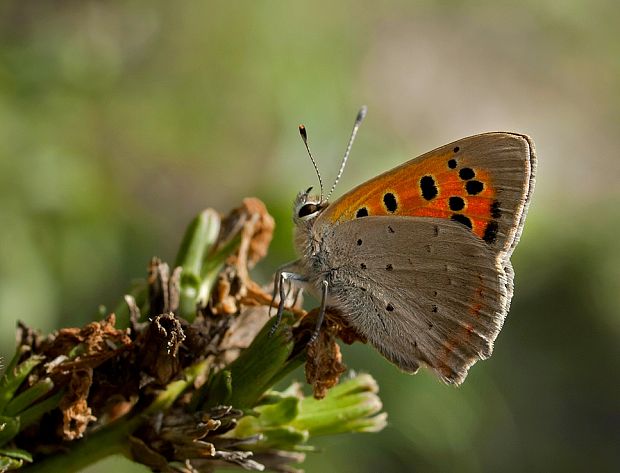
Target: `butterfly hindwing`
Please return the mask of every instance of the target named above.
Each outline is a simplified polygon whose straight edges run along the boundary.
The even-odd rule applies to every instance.
[[[334,225],[361,217],[383,215],[439,218],[456,221],[469,229],[489,246],[494,252],[509,256],[519,237],[533,184],[535,169],[535,158],[533,144],[527,136],[510,133],[495,132],[468,137],[429,152],[368,181],[350,191],[328,207],[317,220]]]
[[[512,285],[512,272],[508,263],[502,264],[489,245],[462,225],[449,219],[381,216],[347,221],[324,229],[323,240],[324,265],[330,268],[328,304],[343,313],[356,330],[363,335],[388,359],[406,371],[414,373],[421,362],[427,364],[445,381],[458,384],[464,379],[470,366],[476,361],[490,356],[493,344],[507,313]]]

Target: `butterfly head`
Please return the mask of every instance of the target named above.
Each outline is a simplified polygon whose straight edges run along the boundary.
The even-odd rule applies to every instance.
[[[305,191],[300,192],[296,197],[293,208],[293,219],[295,224],[300,224],[304,222],[310,222],[316,218],[327,206],[328,202],[321,200],[320,196],[310,194],[312,187],[311,187]]]

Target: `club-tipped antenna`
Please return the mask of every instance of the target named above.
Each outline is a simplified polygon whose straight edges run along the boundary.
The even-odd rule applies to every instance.
[[[299,127],[299,131],[309,156],[313,165],[319,181],[320,187],[320,202],[323,202],[323,185],[321,176],[317,165],[311,153],[308,145],[308,141],[307,134],[305,126],[302,123]]]
[[[330,197],[340,179],[345,167],[347,161],[350,154],[351,149],[357,133],[360,126],[367,113],[367,106],[362,106],[357,115],[352,131],[340,168],[336,178],[327,196],[328,201]]]

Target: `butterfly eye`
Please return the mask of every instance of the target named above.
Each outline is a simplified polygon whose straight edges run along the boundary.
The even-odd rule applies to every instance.
[[[318,211],[320,208],[318,205],[314,204],[305,204],[299,209],[298,214],[298,218],[302,218],[312,214]]]

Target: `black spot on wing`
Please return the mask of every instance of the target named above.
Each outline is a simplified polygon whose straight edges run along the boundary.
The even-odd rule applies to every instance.
[[[422,195],[425,200],[431,200],[437,196],[438,192],[437,185],[436,187],[435,181],[432,176],[427,175],[422,177],[420,181],[420,187]]]
[[[501,204],[499,201],[495,200],[496,201],[493,201],[490,208],[491,214],[492,217],[496,219],[500,218],[502,214],[501,209]]]
[[[484,186],[482,182],[476,180],[467,181],[467,182],[465,186],[466,190],[469,195],[476,195],[483,191]]]
[[[473,169],[469,168],[462,168],[459,172],[459,177],[463,180],[467,180],[471,179],[475,177],[475,173]]]
[[[356,218],[358,218],[365,217],[369,215],[368,211],[366,207],[361,207],[363,208],[358,209],[356,214]]]
[[[447,164],[450,169],[455,169],[457,165],[457,161],[454,159],[450,159]]]
[[[384,204],[387,210],[392,213],[396,211],[398,207],[398,204],[396,198],[393,193],[389,192],[385,194],[384,193],[383,200]]]
[[[493,244],[496,240],[499,227],[498,223],[494,221],[490,221],[487,225],[483,236],[483,240],[489,244]]]
[[[453,214],[451,217],[452,220],[460,223],[466,226],[471,229],[472,227],[472,223],[470,219],[464,215],[460,214]]]
[[[456,196],[458,197],[450,197],[449,200],[449,206],[450,210],[455,211],[459,211],[463,209],[465,205],[465,204],[464,200],[460,197]]]

